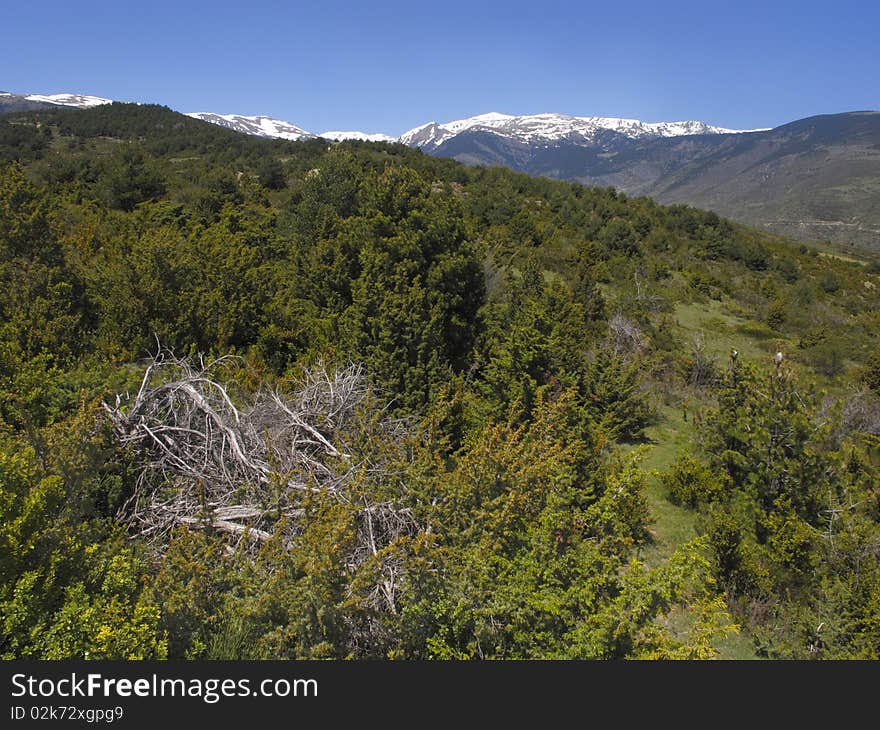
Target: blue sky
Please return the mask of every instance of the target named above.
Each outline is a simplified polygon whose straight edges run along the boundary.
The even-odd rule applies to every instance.
[[[338,128],[397,134],[429,120],[446,121],[492,111],[520,114],[543,112],[630,117],[651,121],[693,119],[734,128],[773,126],[814,114],[880,108],[880,2],[841,0],[826,3],[781,1],[691,2],[648,0],[493,2],[446,0],[370,3],[240,1],[236,3],[152,0],[141,3],[37,0],[7,2],[0,14],[0,89],[20,93],[84,92],[116,99],[162,103],[178,110],[270,115],[315,132]]]

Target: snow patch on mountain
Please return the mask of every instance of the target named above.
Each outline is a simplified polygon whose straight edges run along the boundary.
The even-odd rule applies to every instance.
[[[512,115],[494,112],[444,123],[430,122],[410,130],[399,137],[378,133],[366,133],[358,131],[327,131],[317,135],[289,122],[262,115],[252,116],[206,112],[190,112],[188,116],[251,135],[290,140],[313,139],[319,137],[333,141],[354,140],[377,142],[398,142],[430,152],[461,133],[471,131],[485,131],[532,146],[549,145],[563,141],[584,146],[600,145],[610,131],[631,139],[646,139],[695,135],[753,132],[766,129],[736,130],[714,126],[700,121],[646,122],[634,119],[606,117],[582,117],[551,113],[528,115]],[[111,99],[82,94],[60,93],[56,94],[33,94],[20,97],[26,100],[70,107],[87,108],[112,103]],[[19,96],[8,92],[0,92],[0,96]]]
[[[237,131],[256,136],[292,140],[311,139],[317,136],[288,122],[264,116],[248,116],[232,114],[217,114],[210,112],[191,112],[186,115]]]
[[[320,134],[319,137],[335,141],[352,140],[356,140],[374,142],[397,142],[398,138],[388,135],[380,133],[371,134],[358,131],[328,131]]]
[[[632,139],[711,134],[738,133],[743,131],[713,126],[699,121],[686,121],[649,123],[634,119],[595,117],[580,117],[551,113],[518,116],[493,112],[441,124],[433,122],[417,127],[403,134],[398,141],[413,147],[435,149],[448,140],[466,131],[486,131],[531,145],[566,141],[586,145],[593,144],[603,131],[611,131]]]
[[[95,96],[66,93],[44,95],[40,94],[33,94],[23,97],[29,101],[50,103],[62,106],[70,106],[80,108],[89,108],[112,103],[113,100]]]
[[[210,112],[191,112],[186,115],[251,135],[292,140],[313,139],[319,137],[333,141],[352,140],[379,142],[396,142],[397,138],[389,135],[378,133],[366,133],[359,131],[329,131],[317,134],[305,130],[289,122],[265,116],[248,116],[232,114],[218,114]]]

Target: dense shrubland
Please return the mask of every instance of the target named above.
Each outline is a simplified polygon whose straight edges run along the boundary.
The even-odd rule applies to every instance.
[[[153,106],[113,105],[85,111],[53,111],[0,118],[0,461],[0,652],[6,657],[709,658],[723,637],[741,626],[761,654],[774,657],[876,657],[880,649],[880,503],[876,467],[880,428],[877,269],[732,225],[714,214],[491,169],[470,169],[394,145],[251,139]],[[641,559],[652,540],[653,517],[646,499],[648,429],[681,411],[695,441],[659,479],[672,500],[694,512],[697,532],[656,566]]]

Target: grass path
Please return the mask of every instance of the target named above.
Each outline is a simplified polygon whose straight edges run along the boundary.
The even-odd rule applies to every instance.
[[[646,429],[650,450],[642,465],[644,469],[653,472],[647,481],[646,496],[654,522],[649,528],[653,541],[642,550],[641,558],[650,567],[656,567],[668,560],[677,546],[697,536],[695,512],[672,504],[667,498],[657,472],[665,471],[682,450],[694,443],[694,429],[690,421],[685,422],[681,411],[670,407],[662,407],[660,413],[660,418],[658,423]],[[719,651],[719,659],[758,659],[749,637],[740,632],[719,642],[716,647]]]
[[[647,481],[646,496],[654,522],[649,528],[653,541],[645,548],[641,557],[650,568],[665,563],[678,545],[696,537],[695,513],[673,504],[667,498],[664,489],[657,474],[652,474]],[[693,443],[694,431],[690,423],[685,423],[680,412],[670,407],[661,410],[659,423],[646,429],[650,450],[642,465],[645,470],[661,472],[666,470],[681,451]]]

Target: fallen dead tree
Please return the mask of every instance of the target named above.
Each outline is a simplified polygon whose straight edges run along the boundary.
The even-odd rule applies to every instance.
[[[361,366],[355,365],[329,372],[323,365],[304,372],[300,381],[287,392],[260,388],[253,396],[233,395],[220,377],[223,369],[237,366],[229,358],[193,363],[162,349],[148,362],[137,394],[117,395],[114,404],[103,403],[118,440],[134,449],[139,471],[134,490],[118,515],[132,533],[162,553],[174,529],[180,525],[212,531],[226,539],[229,550],[253,550],[277,536],[291,550],[305,520],[304,497],[315,494],[349,503],[357,516],[356,543],[344,562],[349,571],[372,559],[380,564],[376,586],[366,599],[376,609],[394,612],[404,573],[401,557],[388,548],[398,537],[416,535],[420,530],[409,509],[386,500],[371,501],[362,487],[371,478],[384,478],[385,465],[350,441],[365,417],[385,441],[403,438],[407,423],[385,417],[380,408],[370,409],[370,390]]]

